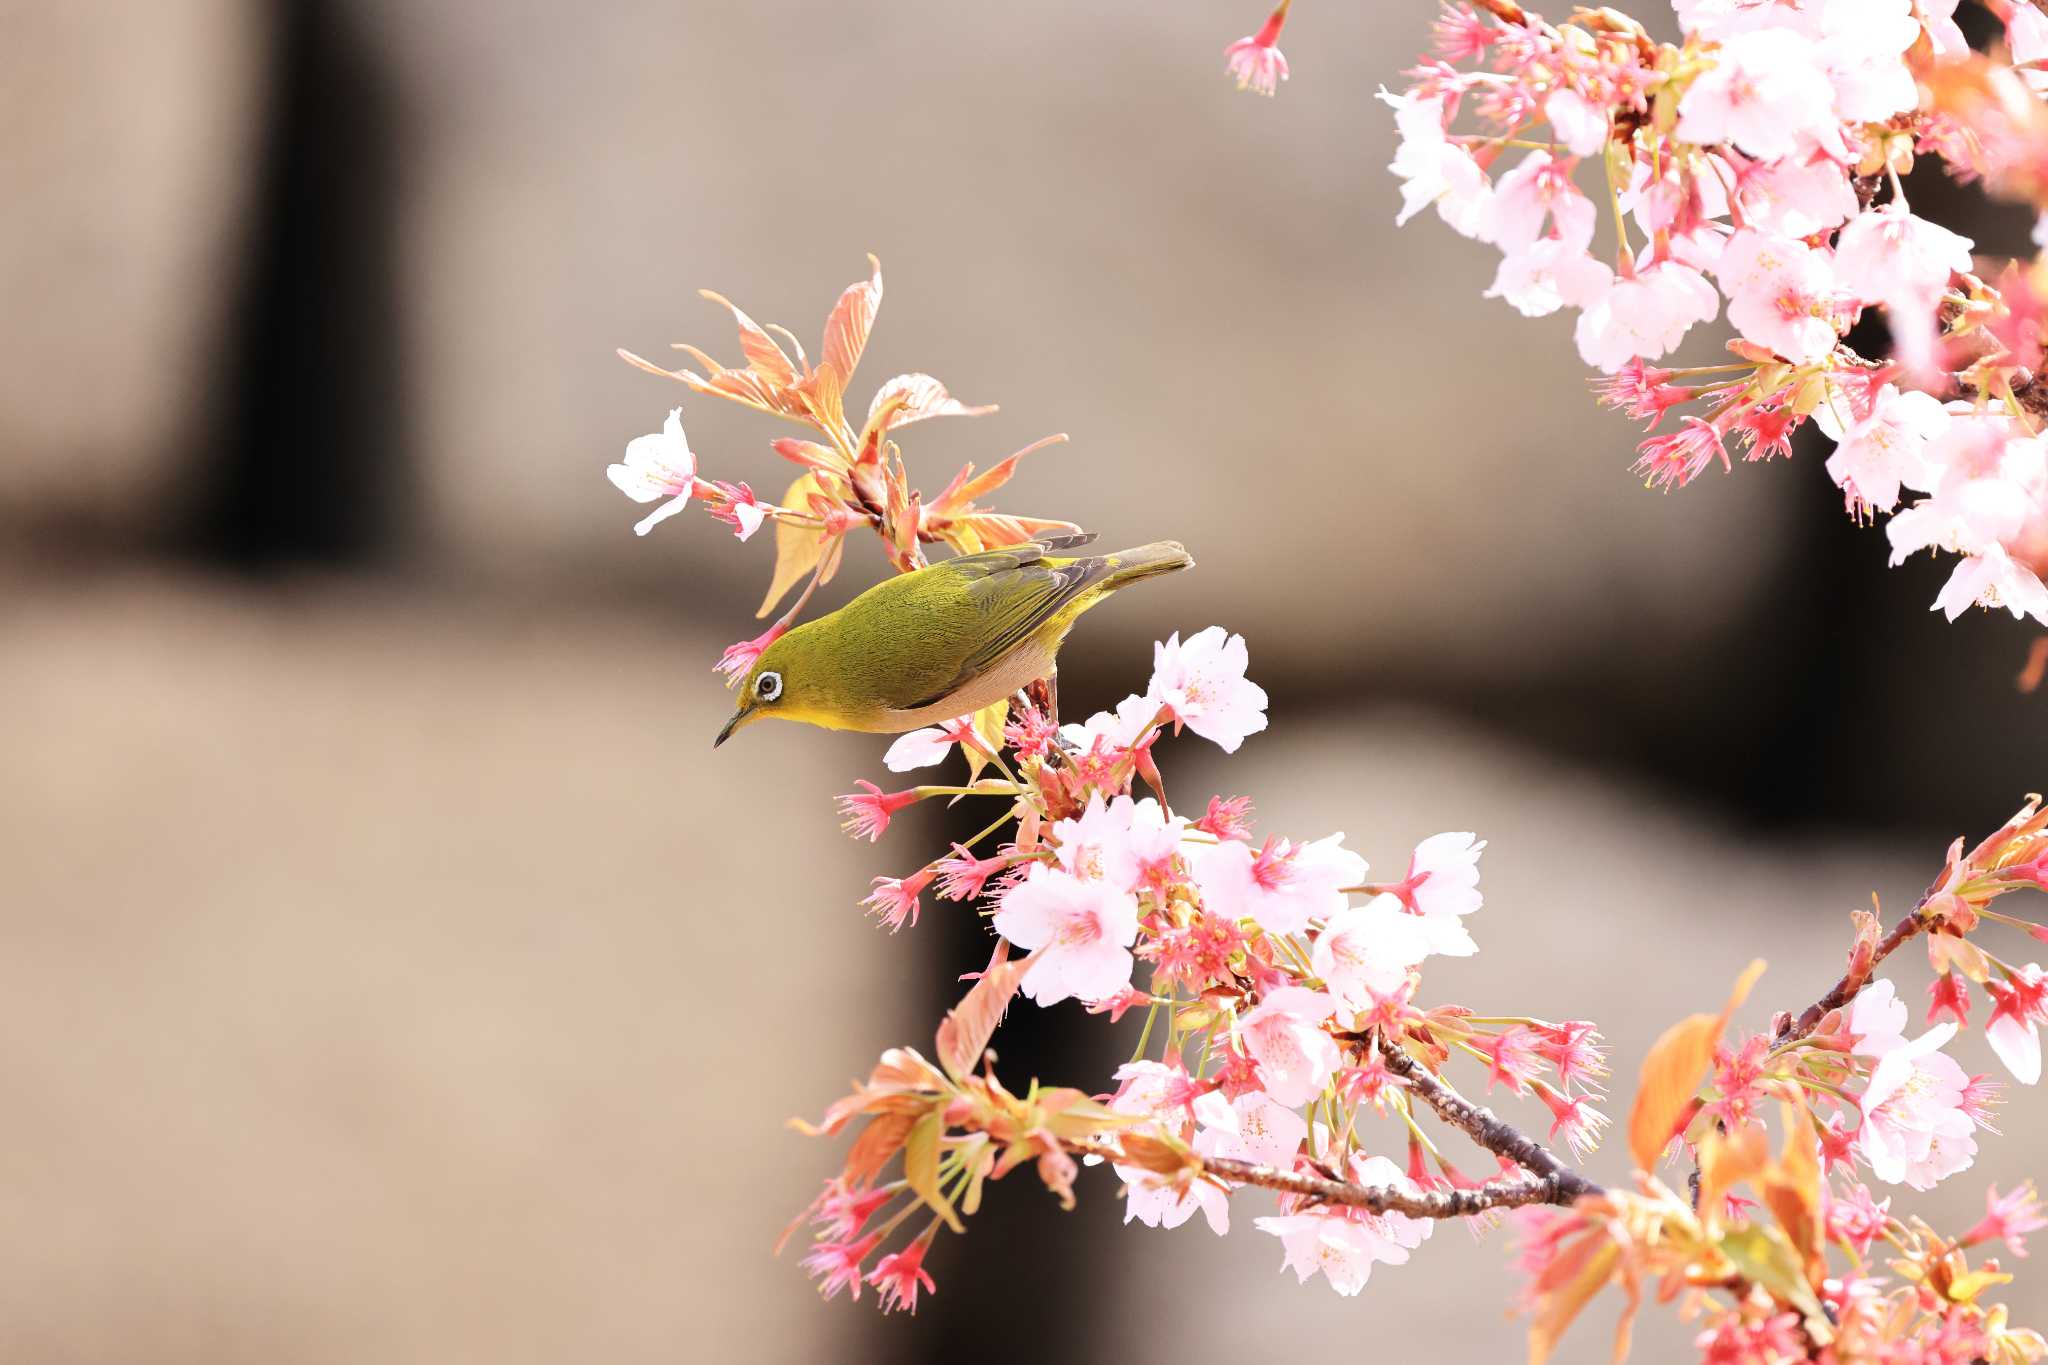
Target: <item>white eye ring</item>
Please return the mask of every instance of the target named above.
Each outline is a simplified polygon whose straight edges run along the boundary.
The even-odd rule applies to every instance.
[[[783,679],[779,673],[772,671],[761,673],[756,681],[755,690],[758,699],[764,702],[775,702],[783,693]]]

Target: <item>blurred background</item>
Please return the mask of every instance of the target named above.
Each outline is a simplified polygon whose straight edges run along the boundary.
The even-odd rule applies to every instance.
[[[771,423],[630,370],[612,355],[687,339],[732,359],[731,324],[694,292],[709,286],[807,338],[874,250],[890,290],[856,390],[916,368],[1000,414],[913,428],[905,451],[924,488],[1057,429],[1074,440],[1030,459],[1001,506],[1079,520],[1112,545],[1181,537],[1201,566],[1089,617],[1064,656],[1062,699],[1073,718],[1144,686],[1151,639],[1216,623],[1247,631],[1273,724],[1232,760],[1189,738],[1161,753],[1179,801],[1252,793],[1264,828],[1312,838],[1337,828],[1382,870],[1438,829],[1487,836],[1480,956],[1431,969],[1433,997],[1604,1024],[1624,1092],[1651,1037],[1680,1013],[1714,1006],[1754,951],[1773,958],[1748,1023],[1815,998],[1837,975],[1851,909],[1910,904],[1957,833],[1983,834],[2048,779],[2048,703],[2013,689],[2030,634],[2003,617],[1930,615],[1944,565],[1885,570],[1883,535],[1850,525],[1813,452],[1657,497],[1631,480],[1632,428],[1592,406],[1564,318],[1528,322],[1481,296],[1494,261],[1429,218],[1395,233],[1390,121],[1370,97],[1425,46],[1430,5],[1304,6],[1286,33],[1296,78],[1270,103],[1229,88],[1220,49],[1261,19],[1257,5],[620,3],[443,0],[0,3],[0,747],[0,1094],[0,1358],[25,1361],[953,1361],[1297,1358],[1335,1345],[1488,1362],[1520,1352],[1505,1240],[1452,1227],[1354,1301],[1293,1283],[1242,1198],[1237,1235],[1127,1229],[1107,1178],[1064,1215],[1025,1177],[998,1187],[914,1323],[818,1299],[774,1239],[840,1154],[789,1131],[892,1043],[921,1043],[988,946],[975,920],[943,907],[892,939],[855,909],[871,875],[912,870],[952,832],[934,817],[868,848],[840,837],[830,797],[879,772],[880,741],[769,726],[712,755],[728,699],[708,665],[751,621],[771,553],[693,515],[641,541],[603,466],[677,402],[708,475],[781,489]],[[1017,1010],[998,1038],[1005,1074],[1102,1087],[1133,1037],[1069,1006]],[[2025,1169],[2025,1140],[1986,1143],[1975,1170],[1907,1207],[1968,1214]],[[2027,223],[1917,190],[1991,252],[2025,249]],[[1567,1343],[1566,1359],[1605,1359],[1605,1301]],[[883,570],[863,552],[828,592],[834,606]],[[2048,1297],[2026,1265],[2010,1300],[2039,1323]],[[2022,1134],[2044,1105],[2028,1092],[2008,1112]],[[1640,1358],[1686,1337],[1666,1319]]]

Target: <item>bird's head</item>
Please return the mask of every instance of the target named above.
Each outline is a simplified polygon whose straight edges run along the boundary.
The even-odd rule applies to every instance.
[[[779,718],[836,728],[830,657],[815,647],[821,643],[805,622],[770,644],[755,661],[740,687],[737,707],[714,741],[714,748],[759,718]]]

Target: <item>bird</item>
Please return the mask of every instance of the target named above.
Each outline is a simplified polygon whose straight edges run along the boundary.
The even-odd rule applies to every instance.
[[[778,718],[835,730],[896,734],[971,714],[1053,674],[1059,649],[1077,618],[1110,594],[1137,582],[1194,566],[1183,544],[1166,540],[1111,554],[1083,556],[1067,554],[1093,542],[1092,532],[1039,539],[956,557],[883,581],[836,611],[796,626],[766,647],[744,678],[737,708],[714,740],[714,749],[757,719]]]

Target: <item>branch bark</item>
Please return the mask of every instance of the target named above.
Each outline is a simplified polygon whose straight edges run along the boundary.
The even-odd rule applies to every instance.
[[[1494,1115],[1490,1110],[1466,1100],[1401,1048],[1378,1035],[1378,1048],[1388,1067],[1441,1118],[1467,1134],[1480,1146],[1525,1168],[1550,1192],[1550,1197],[1536,1202],[1568,1204],[1584,1195],[1606,1193],[1602,1188],[1568,1167],[1541,1144]]]

